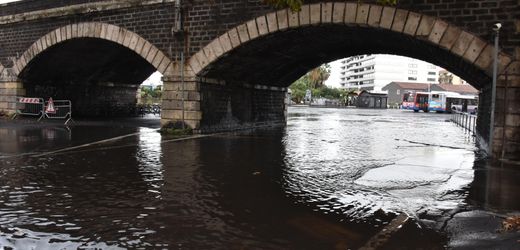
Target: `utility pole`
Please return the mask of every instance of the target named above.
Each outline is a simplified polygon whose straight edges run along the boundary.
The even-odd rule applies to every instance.
[[[493,145],[494,129],[495,111],[496,93],[496,89],[498,73],[498,62],[499,40],[499,32],[501,28],[501,23],[497,23],[493,25],[493,30],[495,34],[494,46],[495,48],[494,53],[493,72],[491,100],[490,116],[489,145],[488,153],[489,153],[492,159],[493,156]]]

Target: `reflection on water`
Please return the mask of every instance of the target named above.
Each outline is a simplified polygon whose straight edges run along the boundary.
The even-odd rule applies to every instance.
[[[144,127],[74,126],[70,131],[59,127],[0,126],[0,245],[20,249],[42,248],[71,249],[95,247],[102,248],[245,249],[317,249],[359,247],[398,213],[406,212],[419,219],[426,217],[431,219],[453,209],[467,205],[488,207],[494,209],[519,209],[518,201],[514,197],[519,173],[510,170],[474,167],[475,149],[473,139],[445,120],[448,116],[388,110],[351,110],[291,108],[287,128],[223,135],[178,142],[168,142],[153,129]],[[128,137],[118,141],[44,156],[18,154],[48,151],[138,131],[138,136]],[[402,241],[403,245],[443,246],[442,242],[435,242],[416,227],[412,227],[413,238]],[[96,132],[94,137],[86,136]]]

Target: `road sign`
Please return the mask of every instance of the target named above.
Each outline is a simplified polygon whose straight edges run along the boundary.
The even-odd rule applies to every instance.
[[[55,114],[56,112],[56,110],[54,106],[54,101],[53,103],[52,97],[50,97],[47,104],[45,111],[47,113]]]

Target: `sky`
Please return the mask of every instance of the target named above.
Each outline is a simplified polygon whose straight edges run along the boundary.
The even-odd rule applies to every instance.
[[[0,4],[12,2],[21,1],[19,0],[0,0]]]
[[[337,88],[341,86],[340,83],[340,73],[341,73],[340,69],[341,65],[341,61],[342,59],[336,61],[334,61],[328,64],[331,66],[331,74],[325,83],[325,85],[330,86],[328,87],[333,87]]]

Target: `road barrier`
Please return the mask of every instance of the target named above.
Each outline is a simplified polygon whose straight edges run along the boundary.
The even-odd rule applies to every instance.
[[[72,120],[72,104],[70,100],[55,100],[49,99],[49,101],[45,102],[45,117],[48,119],[66,119],[65,124],[64,122],[65,125]]]
[[[12,119],[14,119],[18,116],[34,116],[39,117],[38,120],[39,122],[44,116],[44,107],[45,103],[43,98],[20,97],[16,97],[16,112]]]
[[[476,133],[476,129],[477,115],[473,115],[463,112],[461,112],[453,110],[451,116],[451,121],[462,127],[469,132],[473,133],[474,134]]]

